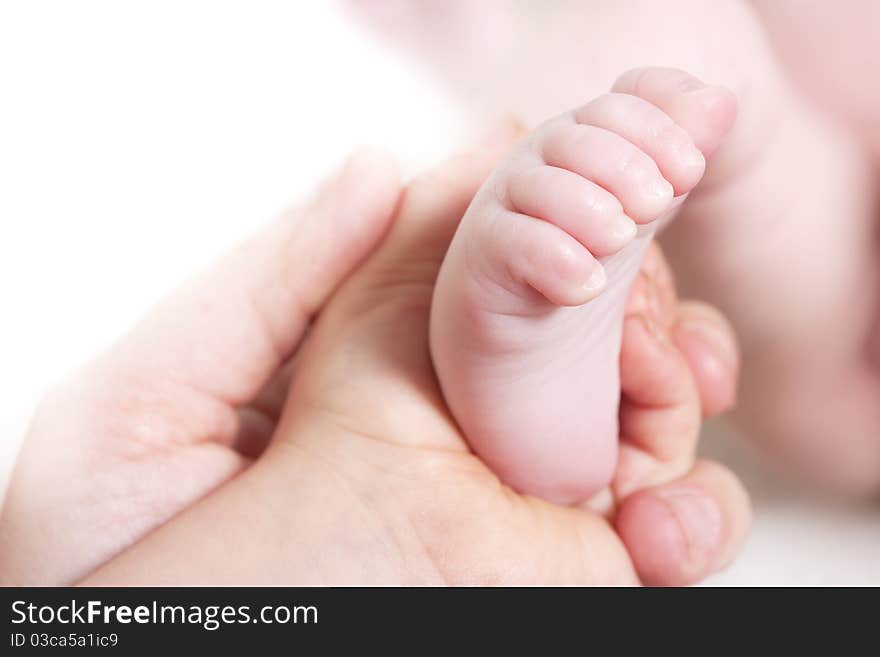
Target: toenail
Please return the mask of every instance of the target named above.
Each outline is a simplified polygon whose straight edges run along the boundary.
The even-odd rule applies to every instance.
[[[621,214],[612,218],[609,233],[614,248],[619,249],[629,243],[636,235],[638,231],[638,227],[633,220],[626,216]]]
[[[682,151],[681,155],[683,163],[686,167],[694,169],[704,169],[706,163],[703,155],[694,145],[688,145]]]
[[[674,193],[671,184],[663,178],[653,178],[646,186],[646,192],[651,196],[657,198],[672,198]]]
[[[596,263],[596,265],[591,273],[582,286],[584,291],[589,294],[594,294],[599,292],[606,285],[606,274],[604,268],[601,264]]]

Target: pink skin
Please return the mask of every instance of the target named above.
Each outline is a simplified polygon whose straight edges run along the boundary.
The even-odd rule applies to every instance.
[[[441,269],[432,307],[431,350],[445,398],[473,448],[505,482],[520,491],[563,503],[580,502],[610,483],[617,464],[619,361],[625,301],[646,249],[661,222],[668,220],[705,172],[705,155],[714,150],[734,121],[736,102],[725,88],[708,86],[684,72],[660,68],[635,70],[620,77],[612,92],[536,128],[485,182],[462,221]]]
[[[159,304],[122,339],[54,387],[39,406],[20,451],[0,513],[0,584],[69,585],[248,467],[265,446],[274,427],[264,410],[270,399],[286,392],[290,359],[313,318],[338,285],[381,240],[389,226],[400,190],[397,164],[384,153],[367,150],[352,156],[343,169],[304,206],[290,209]]]
[[[632,0],[626,3],[572,2],[552,5],[496,0],[434,3],[447,9],[448,21],[426,20],[423,3],[353,1],[366,21],[428,62],[479,110],[512,111],[533,122],[601,93],[619,71],[653,62],[676,67],[732,89],[739,102],[738,120],[712,160],[710,170],[661,239],[685,295],[711,302],[729,316],[743,344],[743,387],[733,419],[758,448],[783,469],[849,495],[874,495],[880,488],[880,366],[880,254],[877,237],[880,198],[869,152],[880,153],[877,86],[869,83],[880,52],[863,33],[871,29],[876,2],[861,10],[843,12],[834,4],[755,0],[765,26],[748,2],[717,0],[708,13],[702,0]],[[486,26],[481,40],[470,38],[477,25]],[[767,41],[766,25],[775,41]],[[687,129],[685,116],[676,120]]]
[[[875,158],[880,159],[880,85],[865,82],[875,78],[880,65],[880,49],[876,42],[876,31],[880,21],[880,4],[873,0],[847,0],[846,5],[820,0],[751,0],[771,38],[774,47],[792,78],[814,102],[835,115],[855,130],[871,149]]]
[[[23,445],[0,519],[0,583],[49,585],[74,582],[91,572],[90,583],[506,584],[688,584],[722,566],[741,545],[749,523],[748,501],[736,479],[721,466],[695,459],[700,416],[718,413],[731,405],[737,378],[737,350],[724,318],[704,305],[678,301],[658,248],[650,249],[628,305],[621,368],[627,446],[610,498],[618,511],[617,528],[589,509],[556,506],[506,489],[471,451],[446,410],[428,355],[428,317],[432,288],[449,241],[474,193],[516,136],[503,124],[493,137],[399,189],[394,163],[377,153],[356,155],[313,201],[287,213],[166,300],[98,360],[78,372],[43,404]]]

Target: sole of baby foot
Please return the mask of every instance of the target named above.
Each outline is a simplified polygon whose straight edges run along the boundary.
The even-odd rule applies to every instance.
[[[560,503],[580,502],[609,483],[616,467],[620,386],[618,366],[625,300],[653,234],[675,211],[704,174],[707,155],[716,147],[735,118],[736,102],[726,89],[706,85],[686,73],[664,69],[644,69],[621,76],[614,91],[538,127],[486,181],[464,216],[439,274],[431,318],[431,353],[446,400],[473,448],[509,486]]]

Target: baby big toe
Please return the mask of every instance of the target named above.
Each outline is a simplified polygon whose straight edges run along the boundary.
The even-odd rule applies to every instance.
[[[635,69],[623,74],[613,86],[613,91],[638,97],[651,103],[667,114],[674,122],[686,131],[700,151],[707,156],[716,150],[724,136],[733,125],[737,111],[737,101],[733,93],[724,87],[706,84],[697,78],[681,70],[669,68],[650,67]]]

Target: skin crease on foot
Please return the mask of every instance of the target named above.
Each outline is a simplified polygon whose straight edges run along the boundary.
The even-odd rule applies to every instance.
[[[732,321],[743,346],[743,379],[739,403],[732,417],[750,443],[781,470],[848,496],[875,496],[880,488],[880,243],[877,239],[880,189],[869,150],[880,154],[878,87],[867,82],[876,72],[880,51],[869,36],[877,2],[851,4],[755,0],[765,24],[747,1],[716,0],[708,13],[702,0],[632,0],[625,2],[566,0],[550,3],[528,3],[503,0],[410,3],[403,0],[350,0],[353,13],[388,40],[426,62],[477,112],[513,112],[533,124],[602,93],[620,71],[649,64],[675,67],[731,89],[738,99],[738,117],[706,174],[661,240],[683,294],[713,303]]]
[[[440,272],[432,309],[431,349],[445,398],[473,448],[507,484],[520,491],[561,503],[581,502],[609,484],[616,469],[618,448],[618,359],[627,295],[657,227],[672,216],[705,172],[705,156],[714,151],[734,121],[736,101],[728,90],[704,84],[686,73],[670,69],[638,69],[622,75],[609,93],[537,127],[486,181],[464,217]]]
[[[610,496],[615,521],[587,509],[558,506],[512,492],[469,450],[443,403],[428,355],[428,309],[438,268],[461,216],[480,184],[520,135],[504,123],[479,146],[417,178],[400,194],[394,164],[377,152],[356,156],[313,202],[287,214],[168,299],[100,359],[71,377],[41,408],[20,454],[0,521],[0,576],[5,583],[292,584],[527,584],[684,584],[698,580],[729,562],[743,541],[749,522],[748,501],[740,484],[723,466],[695,459],[700,418],[727,409],[733,401],[738,359],[731,331],[719,314],[704,305],[678,301],[659,251],[651,249],[634,287],[623,334],[621,460]]]

